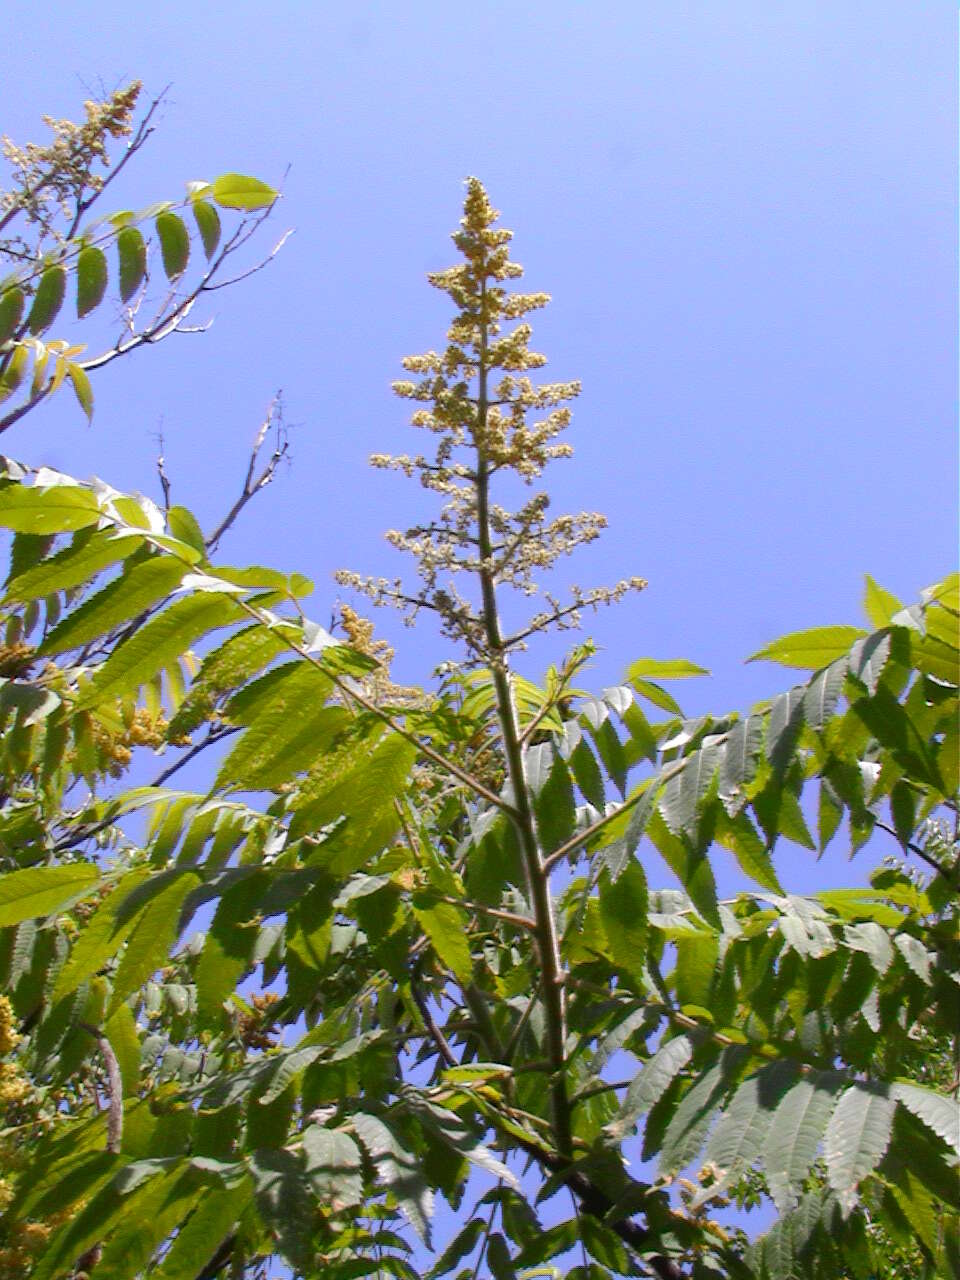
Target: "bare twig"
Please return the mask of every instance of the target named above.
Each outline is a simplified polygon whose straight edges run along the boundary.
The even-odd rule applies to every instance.
[[[180,757],[156,776],[147,786],[151,788],[161,787],[171,777],[205,749],[240,731],[241,726],[222,726],[215,730],[211,728],[206,737],[194,745]],[[68,837],[54,845],[52,852],[60,853],[72,848],[93,837],[115,824],[117,815],[113,815]]]
[[[224,288],[229,287],[254,275],[265,268],[279,252],[291,235],[295,233],[295,228],[291,228],[284,232],[271,251],[266,257],[252,267],[229,279],[207,286],[204,292],[212,292]]]
[[[168,512],[171,505],[171,488],[170,481],[165,471],[164,438],[162,431],[157,432],[158,454],[156,461],[156,467],[163,495],[164,505],[164,510]]]
[[[283,416],[282,392],[278,391],[269,404],[265,417],[257,433],[249,456],[246,474],[239,496],[214,530],[204,541],[208,551],[213,552],[224,534],[231,527],[246,504],[272,481],[279,465],[288,452],[289,446],[287,431]],[[268,460],[257,475],[257,465],[259,454],[267,435],[272,427],[275,432],[274,447]]]
[[[449,1044],[434,1018],[425,995],[418,982],[414,978],[411,982],[411,990],[419,1011],[442,1060],[450,1067],[455,1067],[460,1065]]]

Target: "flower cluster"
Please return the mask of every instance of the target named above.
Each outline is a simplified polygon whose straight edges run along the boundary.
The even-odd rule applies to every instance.
[[[407,529],[387,531],[388,542],[416,558],[422,586],[410,593],[402,584],[341,571],[336,580],[367,595],[377,603],[401,606],[410,622],[422,608],[437,613],[444,633],[465,643],[472,657],[482,659],[490,643],[482,605],[483,592],[506,586],[528,597],[539,593],[538,576],[580,546],[595,540],[607,523],[601,513],[587,512],[549,517],[549,495],[539,490],[514,511],[493,501],[492,485],[511,476],[531,487],[549,462],[571,456],[572,446],[558,439],[571,422],[567,402],[580,394],[579,381],[537,384],[527,375],[547,363],[543,355],[530,349],[531,327],[522,317],[548,304],[548,294],[509,292],[504,283],[523,274],[520,266],[509,259],[510,232],[496,226],[497,216],[480,181],[470,178],[460,230],[452,237],[464,261],[428,277],[431,284],[446,293],[457,307],[444,350],[404,358],[403,367],[413,378],[393,383],[394,393],[417,404],[410,423],[434,436],[433,456],[376,454],[370,459],[374,467],[399,470],[441,496],[444,504],[436,519]],[[567,605],[547,595],[548,607],[500,645],[503,652],[521,646],[533,630],[576,625],[582,608],[599,606],[647,584],[633,577],[612,588],[576,589]],[[480,584],[480,592],[461,587],[464,574]]]
[[[0,193],[0,212],[5,223],[14,213],[22,213],[46,233],[56,235],[54,223],[58,211],[69,217],[87,194],[99,191],[103,178],[93,172],[95,165],[109,166],[108,141],[131,134],[133,113],[142,87],[138,80],[110,95],[105,101],[85,101],[86,119],[81,123],[44,116],[44,123],[53,131],[53,141],[46,145],[29,143],[21,148],[5,135],[0,140],[0,148],[12,171],[13,185],[12,190]]]

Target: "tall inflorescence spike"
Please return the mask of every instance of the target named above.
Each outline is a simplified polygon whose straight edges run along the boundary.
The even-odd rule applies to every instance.
[[[511,232],[496,226],[498,217],[480,180],[469,178],[461,227],[452,237],[463,261],[427,279],[450,297],[456,307],[445,350],[406,357],[402,363],[411,378],[393,383],[395,393],[416,403],[410,423],[434,437],[432,456],[374,454],[372,466],[403,471],[444,500],[436,520],[385,534],[390,543],[416,557],[421,585],[408,591],[400,580],[373,579],[342,570],[336,580],[368,595],[378,604],[397,604],[411,623],[421,608],[435,612],[445,633],[465,643],[472,658],[489,658],[489,638],[478,593],[463,583],[485,579],[494,587],[509,587],[529,597],[539,593],[538,575],[578,547],[595,539],[607,523],[603,514],[587,512],[549,517],[550,497],[539,490],[514,511],[493,501],[493,486],[510,473],[532,488],[550,461],[571,456],[572,447],[559,439],[571,422],[567,403],[580,393],[579,381],[534,384],[529,373],[544,366],[546,358],[529,347],[532,331],[524,317],[549,303],[548,294],[511,292],[504,283],[522,276],[522,267],[509,259]],[[546,606],[501,643],[502,653],[521,646],[533,632],[578,625],[582,609],[608,603],[647,583],[635,577],[605,588],[573,589],[566,603],[544,591]]]

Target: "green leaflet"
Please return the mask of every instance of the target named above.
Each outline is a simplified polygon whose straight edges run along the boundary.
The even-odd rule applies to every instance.
[[[849,1213],[858,1200],[858,1186],[862,1179],[877,1166],[889,1143],[896,1101],[886,1093],[855,1084],[842,1095],[831,1116],[824,1135],[824,1157],[829,1185],[837,1193],[845,1213]]]
[[[209,259],[213,257],[219,243],[221,232],[220,218],[215,207],[207,201],[198,199],[191,202],[191,207],[203,245],[206,256]]]
[[[8,873],[0,877],[0,926],[8,926],[46,915],[70,905],[81,897],[87,896],[102,875],[96,866],[86,863],[71,863],[62,865],[26,869]]]
[[[708,670],[684,659],[664,660],[642,658],[634,661],[628,668],[627,679],[632,682],[638,679],[644,680],[650,677],[661,679],[687,678],[710,674]]]
[[[137,913],[135,926],[127,933],[126,947],[122,955],[113,980],[113,993],[110,1009],[111,1014],[127,996],[138,989],[155,971],[166,963],[169,951],[179,932],[180,909],[186,896],[200,881],[200,877],[192,871],[162,873],[157,879],[164,879],[163,887]]]
[[[427,935],[441,960],[461,983],[468,984],[473,978],[473,964],[467,934],[467,919],[453,904],[442,902],[432,902],[429,895],[415,895],[411,901],[414,914]]]
[[[719,938],[714,932],[697,932],[682,935],[675,940],[677,959],[674,975],[674,984],[677,1001],[680,1006],[694,1005],[703,1008],[710,1008],[710,998],[719,961]]]
[[[863,629],[847,625],[836,625],[816,628],[788,634],[770,643],[752,655],[746,661],[769,660],[788,667],[815,670],[825,666],[846,653],[856,641],[868,635]]]
[[[428,1274],[429,1280],[433,1280],[452,1271],[462,1259],[472,1253],[484,1231],[485,1225],[481,1217],[474,1217],[462,1228],[443,1252]]]
[[[499,1232],[495,1232],[488,1237],[486,1253],[486,1261],[494,1280],[516,1280],[516,1275],[508,1246],[503,1236]]]
[[[196,681],[215,690],[226,690],[247,680],[278,655],[290,652],[281,635],[258,623],[237,632],[207,654]]]
[[[124,1097],[129,1098],[136,1094],[140,1078],[141,1048],[136,1021],[128,1004],[120,1004],[104,1025],[104,1030],[117,1058],[120,1070]]]
[[[244,616],[236,604],[222,595],[200,594],[176,601],[113,651],[77,700],[77,709],[84,709],[135,690],[178,658],[198,639],[212,630],[232,624]]]
[[[216,178],[212,185],[212,196],[220,207],[249,211],[266,208],[278,198],[278,192],[267,184],[250,176],[234,173],[228,173]]]
[[[647,1111],[658,1101],[673,1080],[692,1058],[694,1045],[688,1036],[682,1034],[662,1045],[631,1083],[617,1116],[606,1127],[606,1134],[616,1142],[622,1141]]]
[[[203,1193],[190,1217],[181,1229],[160,1266],[153,1274],[156,1280],[195,1280],[216,1252],[223,1240],[230,1234],[252,1197],[252,1187],[247,1177],[233,1187],[222,1188],[215,1186]]]
[[[0,293],[0,343],[4,343],[14,335],[18,328],[22,317],[25,303],[25,295],[23,289],[19,287],[11,287]]]
[[[363,1197],[363,1182],[360,1151],[355,1142],[343,1130],[332,1130],[313,1124],[303,1131],[302,1138],[305,1155],[306,1177],[317,1200],[332,1212],[338,1212],[360,1203]]]
[[[615,882],[606,869],[602,874],[599,885],[599,906],[600,918],[610,946],[609,957],[617,967],[622,967],[640,980],[646,960],[648,899],[646,877],[642,866],[638,860],[631,856]]]
[[[899,600],[889,592],[877,584],[868,573],[865,577],[865,586],[863,602],[864,611],[874,628],[879,629],[890,625],[895,615],[900,612],[903,607]]]
[[[142,234],[137,227],[124,227],[118,234],[116,243],[118,255],[120,296],[123,302],[127,303],[139,288],[145,276],[146,268],[146,245]]]
[[[696,908],[707,921],[715,927],[720,926],[717,904],[716,884],[710,862],[704,853],[698,852],[686,839],[671,833],[660,811],[653,811],[647,824],[646,833],[665,861],[680,881]]]
[[[59,1159],[48,1158],[32,1163],[18,1177],[15,1197],[8,1210],[11,1219],[44,1218],[51,1214],[71,1209],[77,1202],[87,1200],[99,1190],[124,1162],[124,1157],[102,1150],[102,1134],[98,1125],[97,1140],[99,1149],[79,1149]]]
[[[203,1023],[217,1020],[223,1002],[233,991],[236,983],[248,967],[257,932],[255,928],[249,927],[269,884],[269,873],[264,869],[257,869],[223,893],[206,937],[196,972],[198,1010]]]
[[[291,828],[291,840],[317,830],[345,816],[346,820],[318,849],[317,858],[332,875],[345,876],[360,868],[364,862],[390,840],[399,827],[394,801],[404,790],[416,756],[415,749],[398,735],[388,734],[370,754],[364,753],[325,791],[295,810]]]
[[[345,708],[324,706],[332,687],[331,679],[311,663],[297,661],[279,670],[277,679],[271,682],[268,699],[257,707],[255,715],[244,717],[247,729],[221,766],[215,784],[216,788],[227,786],[246,790],[272,787],[291,781],[324,751],[350,717]]]
[[[167,512],[167,524],[171,534],[179,540],[193,547],[204,560],[206,557],[206,546],[203,534],[195,517],[186,507],[175,505],[169,508]]]
[[[119,917],[120,910],[129,899],[133,891],[148,879],[149,871],[144,867],[126,874],[101,903],[86,924],[57,979],[52,998],[56,1000],[75,989],[83,982],[94,975],[116,953],[135,924],[137,916],[131,913],[124,920]]]
[[[123,574],[87,600],[60,622],[47,636],[39,650],[41,654],[52,655],[83,646],[143,612],[172,593],[179,584],[187,568],[171,556],[155,555],[129,568]]]
[[[78,318],[83,318],[101,303],[106,289],[108,274],[106,257],[100,249],[93,246],[88,246],[81,250],[76,261],[77,307]]]
[[[943,1096],[930,1089],[904,1081],[898,1081],[891,1086],[890,1095],[920,1120],[960,1155],[960,1107],[955,1099]]]
[[[6,399],[18,389],[22,382],[29,360],[29,347],[24,343],[20,343],[14,349],[5,367],[0,375],[0,402]]]
[[[31,1276],[31,1280],[54,1280],[62,1275],[84,1251],[105,1238],[126,1215],[133,1203],[118,1189],[118,1180],[115,1178],[90,1199],[79,1213],[68,1219],[49,1241]]]
[[[32,305],[27,320],[30,333],[35,336],[42,332],[50,326],[61,308],[65,294],[67,271],[62,265],[54,265],[44,271],[37,286]]]
[[[70,546],[13,577],[7,586],[6,599],[26,602],[87,583],[103,570],[134,554],[142,544],[137,539],[115,539],[104,533],[93,533],[89,530],[83,530],[75,536]]]
[[[58,485],[48,488],[15,484],[0,488],[0,526],[28,534],[49,534],[78,530],[97,523],[101,516],[95,495],[90,490],[78,486]]]
[[[770,852],[745,810],[740,810],[734,817],[730,817],[722,809],[718,812],[715,836],[717,843],[733,852],[742,871],[759,885],[776,893],[783,893]]]
[[[102,1280],[131,1280],[142,1272],[164,1242],[189,1215],[197,1200],[197,1189],[193,1179],[186,1175],[180,1161],[174,1167],[127,1197],[122,1218],[115,1227],[96,1266]]]
[[[156,217],[155,224],[161,248],[161,254],[164,270],[169,280],[173,281],[182,274],[188,263],[190,248],[189,232],[183,220],[176,214],[165,210]]]
[[[769,1181],[771,1194],[779,1211],[784,1214],[795,1203],[798,1191],[813,1164],[829,1118],[834,1108],[843,1079],[836,1073],[812,1072],[794,1086],[784,1097],[777,1107],[763,1145],[763,1162]]]

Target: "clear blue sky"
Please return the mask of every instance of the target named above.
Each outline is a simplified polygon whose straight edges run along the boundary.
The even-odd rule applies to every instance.
[[[613,683],[634,656],[693,657],[715,673],[681,691],[690,710],[740,708],[787,685],[789,674],[741,660],[780,632],[833,621],[856,621],[864,571],[908,599],[956,562],[956,13],[954,4],[794,0],[705,2],[352,3],[46,4],[7,0],[0,128],[20,141],[42,136],[40,114],[74,115],[91,87],[141,77],[150,93],[172,85],[161,129],[115,199],[119,208],[180,194],[182,181],[236,169],[276,181],[292,166],[272,233],[297,228],[275,265],[236,290],[216,295],[214,329],[112,365],[96,379],[97,414],[91,429],[65,395],[0,440],[12,456],[155,492],[153,434],[162,426],[175,499],[194,507],[208,527],[231,501],[264,405],[280,386],[295,430],[293,468],[249,510],[223,554],[304,571],[317,579],[314,616],[326,622],[337,593],[329,575],[340,565],[393,577],[401,559],[381,541],[382,528],[410,523],[423,500],[417,487],[365,467],[369,452],[416,450],[403,405],[388,392],[401,355],[442,343],[447,311],[423,273],[449,264],[465,175],[480,175],[512,230],[529,287],[551,291],[555,303],[535,318],[535,347],[549,354],[551,377],[583,379],[571,436],[577,459],[554,470],[556,509],[601,508],[612,528],[569,572],[583,585],[641,573],[650,590],[588,624],[601,648],[594,683]],[[423,680],[445,652],[429,631],[405,632],[391,615],[377,619],[398,644],[398,676]],[[808,854],[792,884],[857,876],[838,855],[815,869]]]

